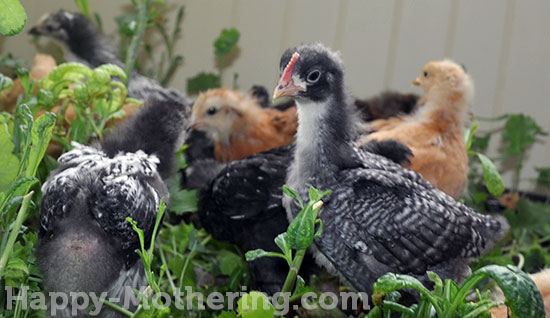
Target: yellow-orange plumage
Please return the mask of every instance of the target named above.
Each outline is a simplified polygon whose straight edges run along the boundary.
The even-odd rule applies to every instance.
[[[471,79],[460,66],[448,60],[431,62],[425,65],[420,76],[412,83],[420,86],[424,89],[425,95],[418,103],[424,103],[412,114],[405,116],[383,120],[377,120],[371,123],[371,127],[377,131],[362,138],[360,143],[372,140],[379,140],[394,139],[408,146],[413,152],[411,163],[407,167],[419,173],[436,187],[456,198],[462,195],[467,185],[468,159],[463,138],[463,128],[466,115],[473,96],[473,85]]]

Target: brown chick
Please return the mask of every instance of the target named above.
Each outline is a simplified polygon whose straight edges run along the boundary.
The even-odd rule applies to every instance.
[[[212,89],[199,95],[193,107],[192,118],[192,128],[205,132],[214,143],[214,156],[218,161],[227,162],[244,158],[254,154],[292,143],[297,127],[297,115],[295,106],[282,111],[261,107],[255,99],[228,89]]]
[[[424,105],[411,114],[394,119],[374,121],[371,127],[377,131],[360,139],[359,143],[363,144],[368,141],[394,139],[408,146],[414,152],[410,164],[405,166],[419,173],[436,187],[455,198],[461,197],[467,185],[468,159],[463,138],[463,127],[466,116],[473,97],[473,84],[468,74],[464,72],[463,68],[450,60],[428,62],[424,67],[420,75],[412,83],[423,88],[425,95],[421,101]]]

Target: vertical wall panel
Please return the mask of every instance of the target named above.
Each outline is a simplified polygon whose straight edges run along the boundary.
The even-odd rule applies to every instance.
[[[394,1],[372,1],[352,0],[348,2],[346,18],[343,27],[343,32],[339,35],[343,57],[347,65],[346,74],[348,81],[348,86],[355,95],[359,97],[366,97],[375,94],[383,89],[383,83],[382,81],[388,55]]]
[[[457,29],[453,51],[450,57],[465,65],[474,80],[476,92],[472,111],[476,114],[482,116],[491,116],[498,74],[501,45],[504,36],[503,32],[505,21],[505,2],[498,0],[479,1],[473,0],[460,1]]]
[[[430,60],[442,58],[444,54],[445,42],[451,5],[449,1],[442,1],[417,0],[413,1],[404,1],[404,5],[397,46],[397,53],[391,81],[388,88],[393,88],[406,91],[411,90],[411,82],[419,73],[423,65]]]

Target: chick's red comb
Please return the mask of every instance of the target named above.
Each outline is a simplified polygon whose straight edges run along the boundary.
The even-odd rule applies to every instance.
[[[300,56],[298,52],[295,52],[286,66],[281,77],[280,82],[286,83],[290,81],[292,76],[293,68],[295,64],[298,60]]]

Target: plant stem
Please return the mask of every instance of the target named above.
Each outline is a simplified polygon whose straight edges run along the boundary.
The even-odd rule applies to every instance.
[[[130,80],[133,68],[134,68],[136,60],[138,56],[140,47],[142,43],[145,32],[147,25],[149,9],[150,4],[152,0],[142,0],[138,2],[138,13],[137,24],[138,24],[136,33],[133,37],[127,52],[124,71],[127,75],[127,79],[126,84],[128,84]]]
[[[23,223],[26,218],[28,206],[31,198],[34,192],[32,191],[26,195],[25,195],[16,219],[12,228],[5,248],[0,259],[0,278],[1,278],[10,256],[17,237],[20,229]]]
[[[284,283],[283,287],[281,291],[281,296],[285,293],[290,293],[293,288],[300,268],[306,253],[306,249],[301,249],[297,251],[295,256]],[[281,306],[284,298],[279,296],[278,303]]]
[[[104,300],[103,303],[104,304],[109,307],[129,317],[133,317],[134,315],[135,314],[127,310],[116,304],[110,302],[106,300]]]

